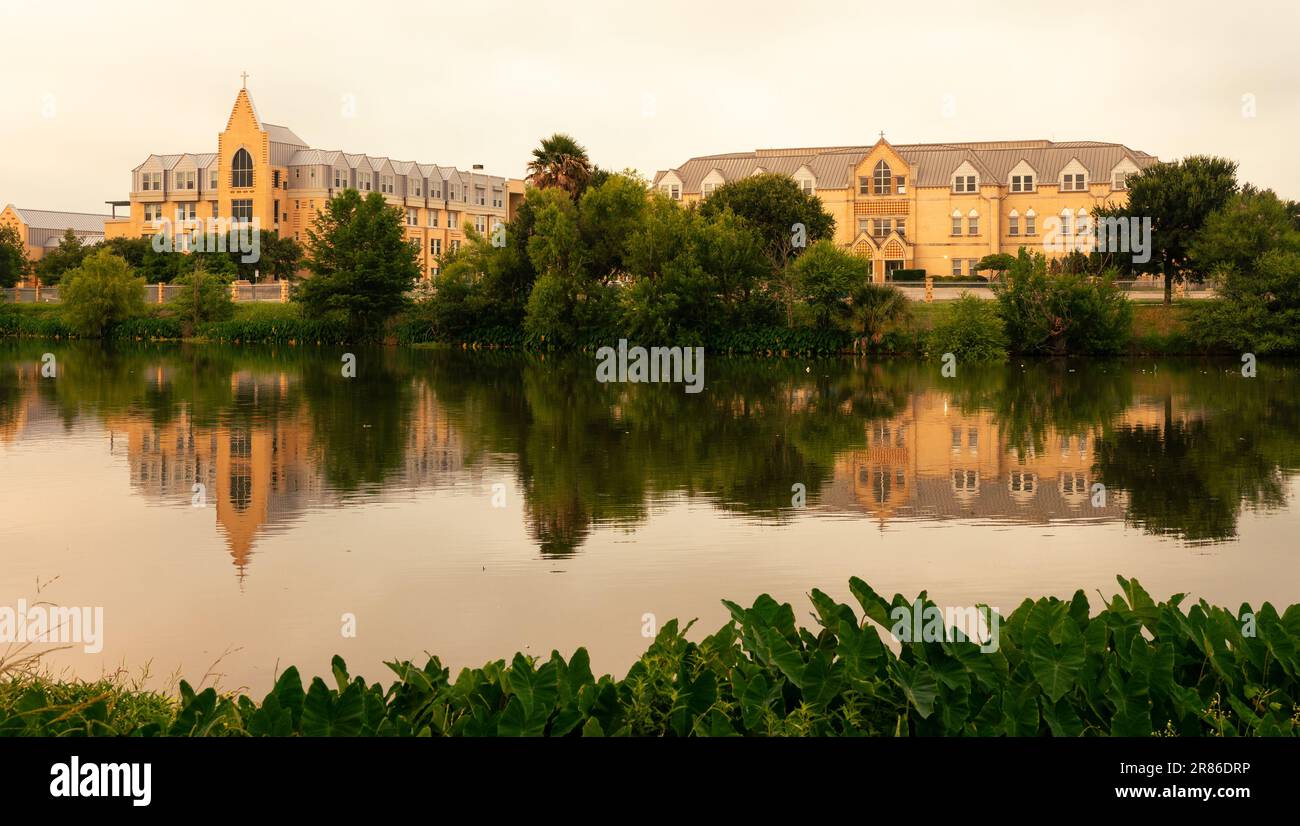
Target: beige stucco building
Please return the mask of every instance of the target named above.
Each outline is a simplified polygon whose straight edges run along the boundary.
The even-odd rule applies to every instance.
[[[28,258],[33,263],[41,259],[47,251],[57,247],[67,231],[71,230],[80,240],[83,245],[97,245],[105,239],[105,223],[113,218],[109,215],[23,208],[8,204],[0,212],[0,226],[11,226],[17,231],[25,246]]]
[[[753,174],[776,173],[792,177],[804,191],[817,196],[836,221],[835,242],[873,260],[876,281],[895,269],[922,269],[934,276],[972,275],[974,266],[983,256],[1003,252],[1014,253],[1022,246],[1038,249],[1053,257],[1065,252],[1043,247],[1053,229],[1072,237],[1081,219],[1099,205],[1126,201],[1126,177],[1158,161],[1154,156],[1119,144],[1086,141],[1058,142],[1040,140],[939,144],[891,144],[882,136],[873,146],[771,149],[696,157],[655,175],[653,185],[669,197],[688,203],[705,199],[719,186]]]
[[[108,238],[151,236],[167,226],[184,229],[203,227],[210,218],[249,222],[256,219],[262,231],[277,231],[281,237],[292,237],[305,244],[315,216],[331,198],[346,189],[381,193],[387,202],[405,212],[408,239],[419,248],[422,273],[428,278],[438,269],[440,256],[460,246],[469,227],[485,235],[510,217],[511,195],[522,198],[523,182],[485,174],[477,164],[469,172],[449,166],[394,160],[386,157],[313,148],[289,128],[262,121],[246,88],[239,91],[224,130],[219,133],[215,152],[152,154],[131,172],[130,217],[106,221],[105,230]]]

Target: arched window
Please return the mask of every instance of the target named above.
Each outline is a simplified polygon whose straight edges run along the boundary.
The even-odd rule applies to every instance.
[[[1062,235],[1067,236],[1072,235],[1072,221],[1073,213],[1067,208],[1062,210],[1061,215],[1061,221],[1062,225],[1061,229]]]
[[[251,156],[246,149],[240,148],[235,154],[232,161],[232,172],[231,183],[232,187],[253,187],[253,164]]]
[[[874,169],[873,175],[874,187],[874,194],[879,195],[887,195],[892,194],[892,171],[889,165],[882,159],[877,164]]]

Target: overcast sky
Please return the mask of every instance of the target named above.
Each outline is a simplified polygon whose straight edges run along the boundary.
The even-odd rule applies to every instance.
[[[105,200],[127,198],[130,171],[151,153],[213,152],[244,73],[262,119],[290,127],[313,146],[465,168],[482,162],[490,173],[519,177],[537,140],[557,130],[574,134],[600,166],[653,173],[696,155],[768,147],[870,144],[882,130],[894,143],[1019,139],[1116,141],[1170,159],[1200,152],[1239,160],[1241,178],[1300,199],[1300,45],[1300,6],[1295,0],[1161,3],[937,2],[735,2],[712,0],[521,2],[222,2],[184,6],[151,3],[0,0],[0,46],[8,77],[0,107],[0,205],[103,212]]]

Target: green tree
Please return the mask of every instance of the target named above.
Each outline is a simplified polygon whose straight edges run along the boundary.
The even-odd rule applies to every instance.
[[[1015,256],[1007,253],[997,253],[984,256],[979,260],[975,268],[975,272],[991,272],[999,274],[1003,273],[1012,267],[1015,261]]]
[[[1248,184],[1220,209],[1210,214],[1189,248],[1189,257],[1197,268],[1208,273],[1228,266],[1243,274],[1249,273],[1258,258],[1270,250],[1300,251],[1300,229],[1297,225],[1292,203],[1282,200],[1271,190],[1260,190]]]
[[[828,327],[850,314],[849,298],[857,289],[871,280],[872,261],[839,248],[831,240],[822,240],[815,243],[791,265],[799,298],[810,307],[815,324],[820,327]]]
[[[949,305],[949,313],[937,323],[929,335],[929,346],[932,352],[941,354],[952,353],[959,361],[968,362],[1000,361],[1006,358],[1008,343],[1007,328],[999,314],[996,302],[979,298],[964,292],[959,299]]]
[[[1218,299],[1193,304],[1190,310],[1190,330],[1193,338],[1203,347],[1226,347],[1238,352],[1249,351],[1261,353],[1300,353],[1300,250],[1279,248],[1264,252],[1244,271],[1228,264],[1217,272]]]
[[[314,275],[297,288],[295,297],[308,317],[338,316],[344,319],[354,340],[373,340],[381,337],[385,322],[408,304],[407,296],[420,274],[417,249],[405,238],[404,215],[400,209],[388,206],[380,192],[371,192],[364,199],[356,190],[348,189],[331,199],[308,232],[311,250],[305,263]]]
[[[12,287],[28,273],[30,266],[25,245],[18,230],[14,226],[7,225],[0,225],[0,288]]]
[[[1208,273],[1196,270],[1189,254],[1190,248],[1211,214],[1222,208],[1237,191],[1236,162],[1217,157],[1198,155],[1172,162],[1155,164],[1127,178],[1128,200],[1124,206],[1108,206],[1094,210],[1094,217],[1131,217],[1151,219],[1151,256],[1149,262],[1133,264],[1139,272],[1162,273],[1165,289],[1165,304],[1171,304],[1173,283],[1190,277],[1202,277]]]
[[[135,274],[123,259],[105,249],[87,256],[81,266],[64,274],[60,290],[64,317],[68,324],[82,335],[89,337],[102,337],[114,324],[144,312],[144,280]]]
[[[1123,349],[1131,335],[1132,319],[1132,304],[1114,284],[1112,276],[1092,277],[1082,275],[1049,273],[1043,254],[1022,249],[1002,280],[993,285],[998,307],[1013,349],[1019,352],[1036,352],[1060,355],[1067,353],[1112,353]]]
[[[58,284],[65,273],[80,266],[87,255],[88,249],[70,227],[65,232],[56,248],[49,250],[35,263],[34,270],[42,285],[52,286]]]
[[[234,312],[234,304],[230,295],[229,280],[207,270],[202,259],[197,259],[191,272],[176,279],[175,283],[182,286],[181,292],[169,301],[170,308],[183,322],[190,333],[200,323],[230,319]]]
[[[717,189],[701,204],[700,211],[704,217],[711,220],[728,209],[751,225],[760,237],[769,266],[770,288],[779,297],[786,309],[787,324],[793,324],[793,311],[798,289],[787,265],[809,245],[833,236],[836,221],[824,208],[819,198],[805,192],[789,177],[772,172],[748,177],[725,184]]]
[[[556,133],[542,140],[540,146],[532,151],[533,158],[527,166],[527,181],[539,189],[557,188],[566,192],[576,200],[586,188],[592,179],[592,166],[585,149],[571,135]]]

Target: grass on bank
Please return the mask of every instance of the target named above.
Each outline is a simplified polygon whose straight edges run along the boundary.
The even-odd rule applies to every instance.
[[[112,334],[115,340],[153,341],[186,340],[201,342],[325,344],[347,344],[346,332],[335,323],[305,319],[298,303],[249,302],[236,304],[230,320],[200,324],[191,337],[184,337],[179,323],[168,318],[163,308],[151,306],[143,317],[125,322]],[[1192,355],[1202,352],[1190,340],[1188,314],[1194,300],[1184,299],[1169,306],[1152,302],[1133,302],[1133,337],[1129,351],[1134,354]],[[852,351],[852,336],[842,331],[772,329],[734,331],[710,343],[713,350],[779,355]],[[887,355],[921,355],[929,333],[953,314],[957,301],[913,302],[909,306],[909,318],[890,332],[875,350]],[[64,339],[77,337],[63,320],[58,304],[0,304],[0,335]],[[443,346],[400,318],[392,336],[398,343],[422,347]],[[487,331],[481,341],[464,342],[466,346],[519,346],[522,341],[519,331]]]
[[[594,677],[585,648],[566,659],[555,651],[546,659],[519,654],[453,675],[435,656],[421,667],[407,661],[387,663],[395,678],[386,686],[350,675],[341,657],[333,658],[330,680],[315,678],[305,687],[296,667],[285,671],[261,702],[244,695],[195,690],[182,680],[178,699],[115,682],[61,683],[27,674],[0,675],[0,735],[265,736],[859,736],[965,735],[981,736],[1295,736],[1300,733],[1300,607],[1242,606],[1238,614],[1202,601],[1183,609],[1183,594],[1157,604],[1136,581],[1118,578],[1121,591],[1095,616],[1082,590],[1069,599],[1026,599],[998,625],[998,646],[988,652],[954,632],[904,642],[896,654],[886,633],[912,626],[914,605],[925,606],[916,626],[933,628],[928,611],[939,609],[922,594],[915,603],[899,594],[887,601],[857,577],[848,586],[862,613],[815,589],[810,595],[818,628],[798,627],[793,608],[762,595],[748,608],[724,600],[732,620],[698,644],[673,620],[623,678]]]

